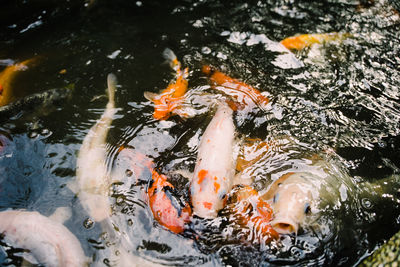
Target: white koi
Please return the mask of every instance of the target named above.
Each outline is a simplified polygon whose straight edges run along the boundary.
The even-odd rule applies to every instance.
[[[109,189],[111,183],[111,179],[106,167],[106,140],[109,129],[116,111],[114,98],[117,80],[114,74],[107,75],[108,91],[108,102],[105,110],[102,116],[90,130],[86,136],[80,149],[77,161],[77,184],[79,192],[78,195],[82,205],[89,215],[95,221],[100,221],[111,216],[111,208],[109,200]]]
[[[55,213],[57,215],[49,217],[44,216],[39,213],[34,211],[14,210],[8,210],[0,212],[0,232],[3,236],[6,243],[16,248],[21,248],[29,251],[29,254],[24,253],[24,258],[34,264],[38,264],[46,266],[63,267],[71,267],[75,266],[79,267],[87,265],[87,260],[80,243],[76,236],[69,231],[60,221],[55,220],[60,213],[64,212],[63,208],[58,208]],[[69,218],[62,215],[62,220]]]
[[[207,127],[201,139],[198,151],[197,160],[191,183],[191,199],[194,213],[199,216],[205,218],[215,218],[218,212],[223,206],[226,194],[230,191],[233,185],[233,180],[235,169],[234,145],[235,135],[235,128],[232,117],[233,111],[224,103],[220,103],[217,111],[213,118]]]

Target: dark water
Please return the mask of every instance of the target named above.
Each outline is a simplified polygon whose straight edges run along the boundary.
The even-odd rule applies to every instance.
[[[190,71],[189,86],[195,101],[209,88],[208,81],[200,71],[202,64],[210,64],[266,93],[272,99],[268,109],[250,114],[237,113],[235,120],[239,135],[266,140],[292,140],[263,160],[253,171],[256,183],[263,184],[287,171],[305,168],[311,156],[329,150],[336,152],[329,159],[331,179],[323,185],[334,190],[322,196],[331,201],[310,226],[302,230],[297,237],[285,237],[277,244],[263,246],[245,243],[226,235],[230,226],[218,228],[218,220],[209,223],[198,219],[193,228],[202,228],[203,236],[196,241],[191,235],[176,235],[162,228],[154,220],[144,198],[144,185],[127,185],[116,187],[113,197],[116,213],[114,218],[131,239],[132,253],[153,262],[171,265],[241,266],[300,265],[352,266],[400,229],[399,183],[400,113],[400,24],[399,5],[394,1],[211,1],[94,1],[90,4],[79,1],[59,2],[49,1],[4,1],[0,3],[0,59],[11,59],[18,62],[38,55],[38,63],[19,75],[14,84],[14,99],[53,88],[75,86],[73,97],[50,109],[38,106],[28,112],[22,110],[12,118],[1,118],[1,141],[4,145],[0,158],[0,208],[36,210],[48,216],[58,207],[70,206],[74,216],[64,224],[80,239],[86,255],[102,265],[109,249],[98,225],[85,225],[87,215],[67,184],[75,179],[77,153],[85,135],[104,110],[107,98],[97,98],[105,93],[107,73],[114,72],[119,79],[116,99],[118,110],[108,137],[110,163],[118,162],[117,149],[122,145],[136,149],[154,159],[158,168],[165,173],[180,169],[193,170],[199,140],[212,114],[210,107],[200,104],[193,107],[196,116],[186,120],[175,118],[160,123],[152,118],[153,105],[142,96],[144,91],[157,92],[166,87],[173,77],[167,64],[163,64],[162,51],[169,46]],[[352,36],[343,41],[314,46],[291,55],[276,50],[276,42],[298,33],[345,32]],[[3,245],[0,254],[2,264],[18,264],[20,260],[7,245]],[[184,195],[188,187],[186,179],[174,177],[173,181]],[[367,190],[377,184],[381,191]],[[124,166],[109,164],[118,169]]]

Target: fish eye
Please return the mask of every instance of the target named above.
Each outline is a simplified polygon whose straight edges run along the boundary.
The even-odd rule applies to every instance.
[[[278,193],[274,195],[273,199],[273,203],[276,203],[279,197],[279,193]]]
[[[310,214],[311,212],[311,207],[309,203],[306,203],[305,206],[304,213],[306,214]]]

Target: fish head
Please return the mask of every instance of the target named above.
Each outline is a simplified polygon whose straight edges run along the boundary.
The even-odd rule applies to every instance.
[[[281,234],[297,234],[301,224],[303,224],[306,218],[311,212],[312,192],[313,188],[311,184],[299,174],[293,174],[280,183],[279,180],[272,198],[272,206],[274,214],[274,219],[270,222],[275,231]]]

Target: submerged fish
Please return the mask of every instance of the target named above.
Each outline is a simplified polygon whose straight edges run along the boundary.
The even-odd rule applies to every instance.
[[[111,206],[109,200],[109,191],[111,183],[111,179],[106,166],[106,140],[109,129],[116,111],[114,97],[116,89],[116,85],[117,81],[115,75],[109,74],[107,77],[108,91],[108,102],[105,110],[102,116],[90,130],[84,139],[78,155],[76,177],[77,175],[78,196],[82,205],[92,219],[96,221],[100,221],[107,218],[111,215]]]
[[[226,94],[232,97],[234,101],[243,107],[252,107],[257,104],[263,110],[269,101],[268,97],[264,96],[260,91],[247,84],[236,79],[232,78],[210,66],[202,66],[202,72],[208,76],[212,83],[216,86],[215,89],[222,90]]]
[[[342,40],[350,36],[350,34],[348,33],[339,33],[335,32],[333,33],[311,34],[304,34],[286,38],[280,42],[283,45],[288,49],[299,50],[303,49],[310,46],[314,44],[319,44],[333,41]]]
[[[227,193],[232,189],[235,170],[235,161],[234,150],[235,128],[232,117],[233,111],[225,103],[221,103],[211,121],[207,127],[203,135],[198,149],[197,160],[195,167],[194,174],[191,181],[190,192],[194,213],[199,216],[205,218],[215,218],[219,210],[223,208],[224,201]]]
[[[158,120],[164,120],[168,119],[171,115],[179,115],[186,118],[186,114],[181,112],[181,106],[184,100],[184,94],[186,93],[188,86],[187,75],[188,77],[188,68],[181,70],[181,65],[173,51],[167,48],[165,49],[163,54],[165,59],[169,61],[171,66],[175,72],[176,77],[175,82],[169,84],[167,88],[165,89],[159,94],[154,93],[146,91],[144,94],[145,98],[153,102],[154,104],[154,110],[153,117]]]
[[[64,88],[60,88],[50,89],[46,91],[30,95],[16,101],[0,107],[0,121],[7,119],[21,112],[29,112],[35,110],[46,108],[55,104],[58,104],[72,97],[73,90],[73,86],[69,86]]]
[[[39,212],[19,210],[9,210],[0,212],[0,234],[4,237],[4,241],[14,247],[23,249],[30,254],[24,253],[24,257],[33,264],[38,264],[46,266],[62,266],[67,267],[74,266],[79,267],[87,265],[87,261],[79,240],[61,223],[69,217],[65,208],[60,208],[50,217],[43,216]]]
[[[12,91],[12,85],[14,81],[17,74],[21,71],[24,71],[29,68],[27,67],[36,61],[36,58],[32,58],[22,62],[8,66],[1,72],[0,73],[0,106],[3,106],[9,103],[13,100]]]

